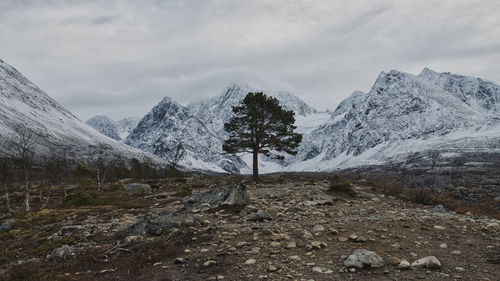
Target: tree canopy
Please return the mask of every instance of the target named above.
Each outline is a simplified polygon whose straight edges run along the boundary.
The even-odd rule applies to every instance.
[[[253,154],[253,174],[254,180],[258,180],[258,154],[261,153],[268,157],[276,159],[284,159],[283,152],[293,155],[297,154],[297,149],[302,139],[302,135],[293,131],[297,128],[294,124],[295,120],[293,111],[283,109],[276,98],[270,97],[261,92],[254,93],[250,92],[243,100],[241,104],[237,106],[233,106],[233,111],[234,115],[230,121],[224,125],[225,130],[229,133],[229,139],[225,140],[223,147],[224,151],[231,154],[246,152]]]

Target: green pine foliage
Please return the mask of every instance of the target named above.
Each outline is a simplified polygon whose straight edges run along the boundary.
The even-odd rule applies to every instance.
[[[229,134],[229,138],[223,143],[223,150],[228,153],[232,154],[248,152],[253,154],[253,172],[254,180],[258,180],[258,154],[263,154],[268,157],[282,160],[285,157],[280,153],[284,152],[293,155],[297,154],[296,150],[302,140],[302,135],[294,132],[296,128],[294,125],[295,120],[293,111],[283,109],[276,98],[270,97],[261,92],[255,93],[248,93],[240,105],[232,107],[234,115],[229,123],[224,124],[224,128]]]

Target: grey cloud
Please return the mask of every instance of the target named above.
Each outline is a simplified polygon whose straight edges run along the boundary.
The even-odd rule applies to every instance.
[[[393,0],[355,1],[328,0],[192,1],[141,1],[123,0],[67,1],[59,0],[37,1],[5,1],[0,2],[0,57],[17,68],[48,93],[83,119],[96,114],[106,114],[116,118],[144,114],[164,96],[169,95],[183,104],[219,94],[229,82],[245,82],[256,87],[289,90],[319,109],[332,109],[355,90],[368,91],[380,71],[394,69],[416,73],[426,66],[441,71],[448,71],[483,77],[500,83],[500,67],[491,63],[500,59],[500,2],[495,0],[397,1]]]

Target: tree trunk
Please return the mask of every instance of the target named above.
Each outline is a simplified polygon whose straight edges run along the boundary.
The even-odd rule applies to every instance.
[[[98,167],[97,172],[97,179],[98,191],[102,190],[101,189],[101,185],[100,174],[100,170]]]
[[[49,184],[47,197],[46,199],[42,206],[41,206],[40,210],[42,210],[46,208],[49,202],[51,193],[51,187]]]
[[[258,163],[258,152],[254,150],[253,153],[253,180],[254,182],[258,182],[259,180]]]
[[[9,197],[8,188],[6,184],[4,182],[5,195],[6,199],[6,203],[8,211],[11,211],[10,205],[10,201]]]
[[[29,186],[28,173],[28,169],[25,169],[25,199],[26,211],[28,212],[30,211],[29,198]]]

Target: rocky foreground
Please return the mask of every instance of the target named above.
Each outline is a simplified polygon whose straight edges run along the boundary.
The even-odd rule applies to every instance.
[[[25,247],[30,247],[31,240],[51,242],[34,247],[39,251],[27,252],[1,244],[14,261],[4,264],[0,273],[0,280],[251,280],[500,280],[500,221],[451,213],[441,208],[424,207],[376,192],[368,187],[355,187],[356,197],[327,192],[328,182],[311,183],[291,182],[280,184],[246,185],[246,196],[221,194],[226,203],[247,201],[247,206],[221,205],[215,201],[202,201],[200,196],[191,199],[173,198],[170,192],[155,193],[144,198],[146,205],[133,208],[84,208],[69,210],[45,210],[42,215],[55,218],[42,227],[30,228],[24,221],[10,222],[8,229],[2,229],[2,239],[26,238]],[[198,193],[210,190],[201,188]]]

